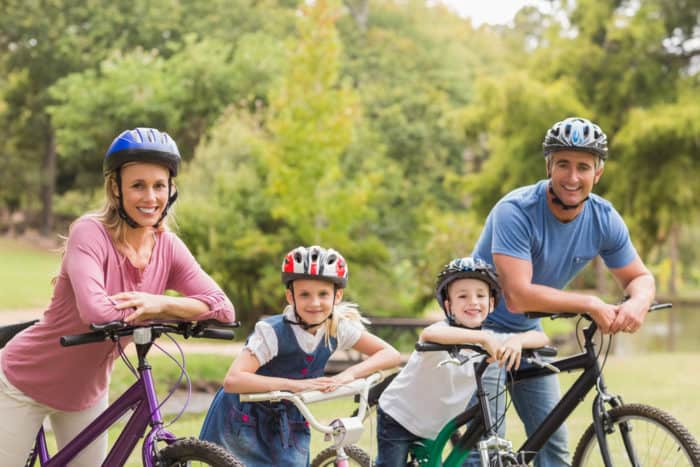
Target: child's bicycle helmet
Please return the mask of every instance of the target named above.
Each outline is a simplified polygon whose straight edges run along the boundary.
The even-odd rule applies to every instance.
[[[343,255],[332,249],[328,249],[318,246],[308,246],[310,247],[299,246],[287,253],[284,259],[281,270],[281,275],[282,281],[286,287],[290,286],[291,282],[297,279],[311,279],[322,280],[331,282],[340,288],[345,288],[347,284],[348,274],[348,267]]]
[[[572,150],[586,152],[599,156],[603,160],[607,159],[608,154],[607,137],[605,133],[601,130],[599,126],[584,118],[570,117],[554,124],[546,133],[543,143],[543,149],[545,157],[553,152],[561,150]]]
[[[496,271],[491,265],[478,258],[466,257],[454,259],[445,265],[437,276],[435,290],[435,298],[451,323],[453,319],[450,312],[445,307],[444,303],[447,298],[447,289],[450,283],[458,279],[467,278],[479,279],[487,283],[489,287],[491,295],[494,299],[494,307],[498,302],[498,298],[501,290]]]

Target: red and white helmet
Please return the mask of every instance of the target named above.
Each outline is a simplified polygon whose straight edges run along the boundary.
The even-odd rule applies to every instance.
[[[308,246],[310,247],[299,246],[287,253],[282,264],[282,281],[287,288],[291,282],[297,279],[309,279],[329,281],[333,283],[340,288],[345,288],[347,284],[348,272],[348,267],[343,255],[332,249],[328,249],[318,246]]]

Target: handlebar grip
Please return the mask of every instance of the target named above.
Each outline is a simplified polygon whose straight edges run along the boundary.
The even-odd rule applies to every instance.
[[[206,338],[226,340],[233,340],[235,336],[234,332],[230,330],[220,329],[205,329],[196,335],[197,338]]]
[[[431,342],[419,342],[415,344],[415,350],[422,352],[429,351],[448,351],[463,349],[468,349],[473,350],[480,353],[486,353],[485,349],[479,345],[473,344],[442,344]]]
[[[94,333],[87,333],[83,334],[62,336],[60,339],[60,344],[65,347],[84,344],[92,343],[101,342],[107,339],[109,337],[104,333],[96,332]]]

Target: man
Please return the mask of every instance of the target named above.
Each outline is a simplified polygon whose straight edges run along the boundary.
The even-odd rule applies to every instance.
[[[513,191],[502,198],[491,211],[472,255],[495,265],[503,288],[503,299],[486,321],[485,326],[499,332],[519,332],[542,328],[539,319],[529,319],[523,313],[528,311],[588,313],[604,333],[637,332],[655,295],[655,281],[631,243],[628,230],[619,214],[609,202],[590,192],[602,175],[608,152],[606,135],[598,126],[584,118],[568,118],[554,124],[546,133],[543,144],[548,179]],[[519,383],[510,390],[512,400],[528,434],[532,433],[560,399],[559,383],[555,375]],[[599,297],[562,290],[581,269],[599,254],[629,299],[621,304],[608,304]],[[536,457],[536,465],[542,467],[570,465],[566,430],[563,425],[551,438]],[[504,396],[498,388],[506,380],[502,370],[493,364],[484,376],[485,389],[493,396],[500,392],[500,397],[492,401],[492,413],[498,421],[504,414]],[[505,431],[505,424],[500,424],[501,436]]]

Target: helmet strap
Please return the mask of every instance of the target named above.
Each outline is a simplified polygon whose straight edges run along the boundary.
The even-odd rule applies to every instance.
[[[141,227],[138,223],[131,218],[126,212],[123,205],[123,196],[120,169],[116,170],[116,179],[118,190],[118,200],[119,198],[118,214],[130,227],[135,229]],[[176,190],[173,194],[172,185],[172,177],[168,177],[168,187],[169,199],[158,221],[154,224],[153,228],[158,228],[160,224],[166,216],[169,209],[176,200],[178,196],[178,192]]]
[[[116,172],[116,181],[118,189],[118,197],[119,203],[118,210],[118,214],[130,227],[135,229],[141,227],[139,224],[130,217],[129,217],[124,208],[123,203],[123,197],[121,176],[120,173],[121,169],[119,168]]]
[[[317,327],[325,323],[325,322],[333,317],[335,302],[335,297],[337,289],[337,285],[334,284],[334,289],[333,302],[331,312],[321,323],[311,324],[304,321],[297,311],[296,302],[294,293],[293,282],[290,282],[289,287],[292,295],[293,309],[295,315],[296,321],[292,321],[285,317],[283,317],[283,321],[289,324],[296,325],[300,326],[302,329],[307,330],[311,328]]]
[[[567,210],[571,210],[576,209],[589,199],[589,195],[579,203],[574,205],[568,205],[563,202],[560,198],[558,198],[553,189],[551,179],[548,186],[549,193],[551,194],[553,203],[559,205],[562,209]]]
[[[463,325],[457,322],[451,309],[444,309],[445,313],[449,326],[472,330],[481,330],[482,326],[471,327]],[[490,305],[489,303],[489,314],[490,312]]]
[[[168,183],[169,191],[168,189],[169,197],[168,202],[167,202],[159,219],[153,227],[158,228],[160,224],[166,216],[170,207],[174,204],[178,196],[177,189],[173,194],[172,187],[172,177],[168,177]]]

